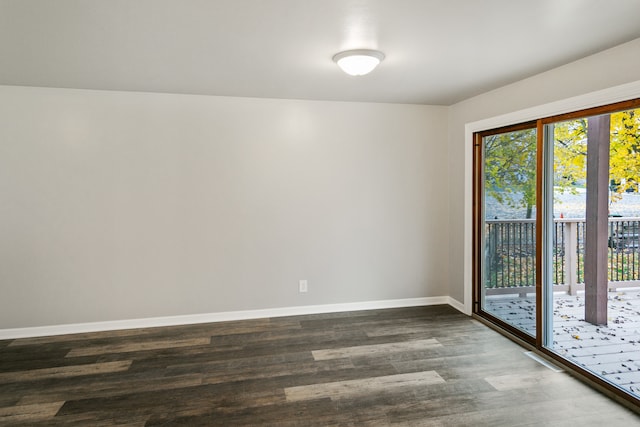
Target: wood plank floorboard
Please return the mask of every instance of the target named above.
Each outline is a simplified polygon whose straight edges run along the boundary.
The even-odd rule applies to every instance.
[[[65,402],[62,401],[42,404],[20,405],[15,405],[10,407],[0,408],[0,419],[4,422],[14,422],[12,421],[30,423],[53,418]]]
[[[424,371],[414,373],[398,374],[379,377],[369,377],[361,379],[323,383],[292,387],[285,388],[286,399],[290,402],[304,400],[311,400],[328,397],[334,400],[346,397],[380,393],[395,389],[425,386],[445,382],[435,371]]]
[[[206,337],[201,338],[185,339],[171,339],[152,341],[145,341],[141,342],[137,341],[132,343],[123,343],[108,345],[83,347],[70,350],[66,357],[77,357],[99,355],[110,353],[125,353],[163,349],[169,348],[190,347],[205,345],[210,345],[210,338]]]
[[[19,382],[58,378],[68,378],[114,372],[119,372],[128,370],[132,361],[121,361],[119,362],[111,362],[84,364],[46,368],[0,373],[0,383]]]
[[[436,339],[428,339],[426,340],[408,341],[404,341],[388,343],[352,346],[344,348],[338,348],[311,351],[315,361],[342,358],[355,357],[374,354],[384,354],[399,353],[407,351],[429,349],[442,346]]]
[[[257,426],[530,426],[534,425],[593,426],[640,425],[640,417],[564,373],[555,373],[522,354],[525,350],[492,330],[446,306],[435,306],[337,313],[45,337],[0,341],[0,426]],[[636,365],[626,372],[616,372],[614,365],[602,365],[608,373],[634,382]]]

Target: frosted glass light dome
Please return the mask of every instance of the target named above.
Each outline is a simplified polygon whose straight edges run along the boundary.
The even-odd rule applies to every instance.
[[[358,76],[365,75],[373,71],[384,58],[385,56],[382,52],[374,50],[361,49],[359,50],[352,50],[340,52],[333,57],[333,59],[344,72],[353,76]]]

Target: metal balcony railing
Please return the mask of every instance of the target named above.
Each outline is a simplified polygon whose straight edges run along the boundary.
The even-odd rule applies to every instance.
[[[485,286],[487,294],[504,293],[512,293],[517,289],[518,293],[533,292],[535,285],[535,221],[531,219],[526,220],[486,220],[485,225]],[[584,289],[584,253],[585,219],[555,219],[553,233],[552,278],[555,290],[568,292],[572,294]],[[608,265],[609,288],[614,289],[619,287],[640,286],[640,218],[609,218]]]

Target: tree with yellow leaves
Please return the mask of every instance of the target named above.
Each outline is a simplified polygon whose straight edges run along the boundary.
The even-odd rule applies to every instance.
[[[526,218],[531,218],[536,194],[536,128],[490,135],[484,138],[485,162],[484,166],[485,192],[501,204],[517,208],[526,208]],[[640,109],[611,113],[610,152],[610,164],[611,200],[619,200],[624,191],[637,191],[640,184]],[[584,185],[586,178],[587,146],[587,117],[554,124],[554,187],[557,192],[575,192],[578,185]]]
[[[630,190],[636,191],[640,182],[640,109],[611,113],[610,120],[610,166],[609,175],[611,184],[611,200],[619,200],[623,192]],[[555,175],[554,184],[561,191],[572,190],[575,183],[582,182],[586,179],[587,143],[587,118],[554,124],[554,171]]]

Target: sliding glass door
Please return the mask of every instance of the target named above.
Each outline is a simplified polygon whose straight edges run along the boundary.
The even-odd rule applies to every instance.
[[[640,99],[477,133],[474,142],[474,313],[535,346],[541,352],[579,371],[586,377],[635,403],[640,405]]]
[[[547,300],[550,309],[545,317],[546,331],[544,347],[620,388],[640,397],[640,346],[638,342],[640,318],[640,194],[638,186],[640,175],[640,108],[545,123],[546,144],[549,168],[544,174],[551,183],[545,195],[547,215],[544,227],[548,232],[558,238],[549,241],[552,248],[547,252],[546,263],[562,265],[561,274],[545,278]]]
[[[482,262],[480,286],[480,306],[484,313],[520,334],[535,337],[536,329],[536,226],[535,222],[536,200],[536,187],[537,135],[536,128],[527,125],[494,132],[484,133],[477,137],[481,161],[478,178],[481,185],[481,244]]]

